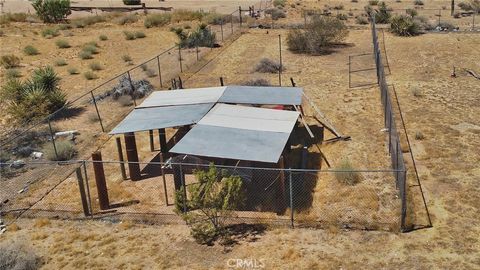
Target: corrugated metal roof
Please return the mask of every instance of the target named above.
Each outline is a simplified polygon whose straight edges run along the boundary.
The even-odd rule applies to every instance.
[[[244,160],[273,163],[277,163],[286,143],[287,143],[290,133],[283,133],[231,128],[213,126],[197,124],[169,151],[173,153],[210,157],[214,157],[238,160]]]
[[[296,87],[267,87],[245,86],[228,86],[218,101],[224,103],[251,104],[260,104],[283,105],[301,105],[303,89],[302,88]]]
[[[139,109],[134,110],[109,133],[111,134],[120,134],[124,133],[142,131],[187,125],[197,123],[214,105],[214,103],[208,103],[206,104],[182,105],[177,106],[155,107]]]
[[[299,113],[295,111],[287,111],[271,109],[259,108],[234,105],[221,104],[217,104],[214,108],[209,111],[197,124],[232,128],[253,130],[290,133],[294,126],[299,115]]]
[[[212,103],[216,103],[222,95],[226,87],[212,87],[208,88],[197,88],[182,90],[161,91],[157,91],[153,93],[140,104],[137,108],[156,107],[162,106],[183,105],[193,104]]]

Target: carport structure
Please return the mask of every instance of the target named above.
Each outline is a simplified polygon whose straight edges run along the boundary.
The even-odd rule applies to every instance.
[[[141,178],[135,139],[135,132],[159,130],[160,151],[172,155],[188,155],[206,159],[221,159],[276,164],[281,161],[283,152],[287,148],[290,135],[294,128],[300,115],[295,106],[301,106],[303,90],[297,87],[262,87],[240,86],[227,86],[223,87],[202,88],[168,91],[159,91],[152,94],[111,131],[110,134],[124,134],[130,177],[133,181]],[[167,141],[165,128],[177,128],[175,135]],[[266,108],[260,107],[267,105],[275,108]]]

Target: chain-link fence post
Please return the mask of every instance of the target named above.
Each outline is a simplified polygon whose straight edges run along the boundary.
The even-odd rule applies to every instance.
[[[129,83],[131,87],[132,94],[131,94],[134,104],[134,106],[137,106],[136,101],[135,87],[134,86],[131,78],[130,71],[127,71],[127,78],[128,76]]]
[[[160,63],[159,54],[157,57],[157,61],[159,76],[160,88],[163,88],[162,77],[161,71],[161,67]]]
[[[294,213],[293,196],[293,190],[292,175],[292,171],[290,167],[289,172],[289,185],[290,203],[290,213],[291,227],[294,228]]]
[[[79,189],[80,196],[81,198],[82,206],[84,214],[86,217],[90,215],[90,212],[88,206],[84,184],[84,180],[82,176],[82,173],[81,166],[80,166],[76,168],[76,173]]]
[[[184,176],[182,164],[180,164],[180,175],[181,181],[183,192],[183,212],[186,213],[187,211],[187,194],[186,189],[185,176]]]
[[[119,160],[120,170],[122,175],[122,179],[124,180],[128,179],[127,178],[124,161],[123,152],[121,141],[121,138],[119,137],[115,137],[116,141],[118,156]]]
[[[50,116],[48,119],[48,125],[51,138],[52,143],[53,145],[53,147],[55,154],[56,159],[58,162],[59,158],[56,145],[55,138],[55,133],[54,135],[53,130],[51,125]]]
[[[106,132],[105,131],[103,124],[102,119],[100,115],[99,111],[93,91],[90,91],[91,96],[93,104],[94,104],[96,111],[97,115],[102,131],[102,132]]]
[[[181,46],[179,43],[178,48],[178,55],[179,63],[180,71],[181,73],[183,72],[182,61],[181,50]]]
[[[83,162],[82,160],[83,170],[84,168],[85,179],[86,187],[87,197],[89,205],[90,212],[90,216],[93,217],[93,207],[90,193],[89,182],[87,170],[87,164],[85,160]]]

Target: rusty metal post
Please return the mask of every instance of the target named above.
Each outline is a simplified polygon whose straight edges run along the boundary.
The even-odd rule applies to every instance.
[[[239,6],[239,24],[241,29],[242,25],[242,16],[241,11],[242,13],[241,6]]]
[[[117,147],[118,156],[120,163],[120,168],[122,176],[122,179],[125,180],[127,179],[125,167],[123,153],[122,148],[121,141],[120,137],[116,137],[116,141]]]
[[[129,169],[130,179],[134,181],[136,180],[140,180],[141,176],[139,163],[135,138],[135,134],[132,132],[133,133],[128,133],[124,134],[125,144],[127,157],[128,165]]]
[[[91,197],[90,192],[89,184],[89,180],[87,170],[87,164],[85,160],[82,163],[85,176],[85,180],[87,196],[88,201],[89,205],[90,212],[90,216],[93,217],[93,209]]]
[[[224,86],[224,82],[223,77],[220,77],[220,82],[221,86]]]
[[[99,111],[93,91],[90,91],[91,97],[92,97],[92,101],[95,107],[98,119],[99,119],[99,122],[101,126],[102,132],[106,132],[105,131],[103,124],[102,119],[100,115]]]
[[[101,152],[96,152],[92,154],[93,166],[99,201],[100,207],[101,210],[105,210],[109,209],[109,203],[108,192],[106,182],[102,160]]]
[[[76,174],[78,182],[79,189],[82,205],[84,213],[85,216],[89,216],[90,214],[88,203],[87,201],[85,189],[84,182],[82,174],[81,166],[76,169]]]
[[[292,87],[295,87],[296,86],[296,82],[295,84],[294,80],[292,76],[290,79]]]

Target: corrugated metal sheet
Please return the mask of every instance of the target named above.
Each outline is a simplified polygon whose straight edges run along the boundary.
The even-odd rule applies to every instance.
[[[290,133],[298,118],[299,114],[298,112],[259,108],[234,105],[218,104],[212,109],[197,124],[225,127],[252,130]]]
[[[214,105],[214,103],[208,103],[206,104],[182,105],[177,106],[155,107],[139,109],[134,110],[109,133],[111,134],[120,134],[124,133],[142,131],[187,125],[197,123]]]
[[[222,95],[226,87],[212,87],[208,88],[197,88],[182,90],[161,91],[157,91],[153,93],[141,104],[136,108],[156,107],[163,106],[184,105],[193,104],[212,103],[216,103]]]
[[[169,151],[173,153],[184,154],[199,156],[214,157],[238,160],[244,160],[273,163],[277,163],[290,134],[286,133],[272,132],[251,130],[230,128],[213,126],[197,124]]]
[[[302,88],[296,87],[265,87],[243,86],[228,86],[219,100],[219,102],[226,103],[249,104],[260,104],[283,105],[301,105],[303,89]]]

